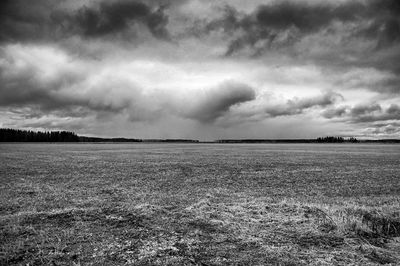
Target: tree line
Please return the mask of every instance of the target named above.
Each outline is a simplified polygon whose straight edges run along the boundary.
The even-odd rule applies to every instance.
[[[346,139],[342,137],[326,136],[328,137],[318,137],[317,140],[318,143],[341,143],[348,142],[355,143],[359,141],[356,138],[352,137]]]
[[[14,129],[4,128],[0,130],[0,142],[79,142],[79,137],[76,133],[67,131],[53,131],[37,132],[29,130],[20,130]]]
[[[139,139],[117,138],[104,138],[94,137],[78,136],[76,133],[68,131],[46,131],[42,132],[40,131],[22,130],[6,128],[0,128],[0,142],[139,142],[143,141]]]
[[[0,128],[0,142],[141,142],[142,140],[138,139],[116,138],[102,138],[94,137],[78,136],[76,133],[68,131],[46,131],[42,132],[40,131],[22,130],[6,128]]]

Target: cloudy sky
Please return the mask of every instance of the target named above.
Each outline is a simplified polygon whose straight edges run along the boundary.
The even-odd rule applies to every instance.
[[[149,138],[194,138],[204,140],[223,138],[313,138],[318,136],[335,135],[375,138],[400,138],[400,0],[304,0],[300,1],[262,0],[168,0],[1,0],[0,5],[0,127],[20,128],[40,130],[71,130],[83,135]]]

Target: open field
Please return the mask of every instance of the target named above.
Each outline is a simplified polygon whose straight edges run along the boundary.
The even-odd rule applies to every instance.
[[[400,145],[324,144],[136,144],[0,144],[0,265],[274,265],[400,265]]]

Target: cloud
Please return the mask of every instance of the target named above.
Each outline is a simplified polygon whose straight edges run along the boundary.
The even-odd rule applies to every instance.
[[[350,109],[350,115],[355,116],[353,117],[361,116],[372,113],[377,111],[381,111],[382,109],[380,105],[378,104],[373,104],[371,105],[357,105]]]
[[[347,106],[344,106],[330,109],[323,112],[323,116],[328,119],[334,119],[338,118],[342,121],[353,123],[368,123],[380,121],[400,120],[400,106],[396,104],[391,104],[386,108],[382,108],[381,104],[374,103],[370,104],[356,105],[351,107]]]
[[[123,33],[131,38],[136,36],[141,30],[139,27],[146,29],[155,37],[161,39],[169,39],[169,34],[166,28],[168,21],[168,17],[164,12],[165,6],[162,6],[153,1],[152,5],[138,0],[98,1],[94,1],[90,2],[84,1],[80,4],[76,2],[41,0],[36,1],[27,8],[24,0],[6,0],[1,2],[0,7],[0,41],[7,42],[32,41],[39,41],[41,40],[52,41],[76,35],[89,38],[97,38],[105,36],[116,36]]]
[[[245,49],[251,49],[253,56],[262,53],[266,49],[277,49],[299,42],[304,35],[311,34],[329,26],[332,22],[336,20],[344,22],[354,20],[357,14],[356,10],[364,7],[362,4],[356,2],[353,4],[345,6],[335,6],[328,4],[309,4],[305,2],[284,1],[267,5],[260,5],[251,14],[244,14],[239,12],[232,7],[226,8],[223,17],[209,23],[206,27],[207,31],[221,29],[235,36],[229,45],[225,55],[229,56],[239,52]]]
[[[65,118],[57,116],[41,116],[41,117],[32,122],[28,121],[26,121],[21,125],[25,128],[35,128],[35,129],[39,128],[49,130],[55,130],[68,128],[70,130],[81,130],[87,127],[88,127],[88,122],[91,122],[90,119],[82,118],[77,118],[65,117]]]
[[[322,68],[345,70],[352,67],[367,68],[374,68],[390,72],[397,76],[400,72],[400,33],[400,13],[399,2],[395,0],[347,1],[271,1],[252,8],[243,8],[242,6],[254,7],[254,4],[227,5],[220,9],[219,16],[211,19],[207,22],[197,22],[195,27],[190,29],[194,36],[201,38],[220,36],[225,42],[225,50],[220,53],[230,58],[240,58],[247,57],[257,60],[288,62],[294,64],[312,63]],[[398,93],[399,82],[395,80],[396,85],[391,85],[387,90],[391,92]]]
[[[58,114],[59,117],[85,115],[89,112],[94,112],[101,116],[107,113],[116,113],[127,112],[131,120],[146,120],[153,116],[155,111],[149,103],[150,99],[145,95],[141,87],[130,80],[112,73],[98,73],[99,69],[89,63],[71,57],[62,51],[52,47],[10,45],[2,50],[3,58],[0,62],[0,92],[2,96],[0,100],[0,106],[13,108],[20,107],[28,107],[39,116],[48,113]]]
[[[291,27],[295,27],[303,32],[310,32],[318,30],[332,22],[334,20],[346,21],[355,19],[356,11],[364,7],[359,3],[355,2],[350,4],[346,4],[346,6],[316,5],[311,5],[306,3],[294,2],[279,2],[279,4],[268,6],[265,5],[259,6],[253,15],[254,23],[257,23],[261,27],[276,29],[286,29]]]
[[[162,8],[160,7],[154,11],[150,6],[138,1],[124,1],[110,2],[106,2],[101,2],[98,7],[87,7],[85,6],[79,9],[74,17],[76,22],[76,26],[81,30],[83,35],[89,37],[104,36],[102,35],[114,34],[128,29],[132,23],[141,23],[146,26],[155,37],[162,38],[168,38],[168,33],[165,27],[168,22],[168,18],[164,13]]]
[[[269,117],[288,116],[296,115],[301,114],[305,111],[311,108],[318,107],[325,107],[333,104],[339,100],[344,98],[343,96],[337,93],[331,92],[326,93],[319,96],[307,98],[303,98],[299,99],[297,98],[290,100],[285,104],[276,105],[265,108],[265,112]]]
[[[387,95],[392,97],[400,93],[400,79],[398,75],[389,71],[380,70],[372,67],[367,68],[354,68],[346,69],[346,71],[337,71],[337,73],[332,73],[330,77],[337,86],[351,90],[356,89],[362,89],[380,93],[382,95]]]
[[[346,107],[339,107],[335,108],[330,108],[323,111],[322,116],[329,119],[333,118],[342,117],[345,113],[346,115]]]
[[[238,83],[233,81],[229,81],[223,83],[216,87],[204,90],[195,96],[196,98],[191,101],[189,108],[184,110],[184,116],[197,120],[203,123],[211,123],[220,117],[224,116],[231,108],[241,103],[247,102],[255,99],[255,90],[246,84]]]
[[[26,1],[20,0],[5,0],[0,2],[0,41],[5,42],[13,42],[44,38],[46,39],[50,38],[48,29],[53,26],[49,22],[49,10],[51,10],[57,6],[56,1],[46,0],[39,0],[29,4],[29,8],[28,9]]]
[[[380,123],[371,125],[367,130],[369,130],[371,134],[377,135],[388,136],[388,135],[391,136],[399,137],[400,133],[400,122],[394,122],[392,123]]]
[[[0,92],[2,96],[0,100],[0,106],[18,110],[18,108],[29,108],[22,112],[29,113],[29,117],[41,118],[47,114],[51,114],[61,118],[74,117],[96,116],[100,119],[110,119],[112,115],[123,114],[130,122],[150,122],[169,115],[174,115],[195,120],[204,123],[211,123],[228,113],[230,109],[240,104],[255,99],[255,90],[247,85],[232,81],[224,82],[217,86],[199,90],[190,90],[182,94],[177,89],[171,88],[164,90],[146,88],[131,77],[133,72],[137,69],[135,65],[131,64],[111,67],[103,66],[95,62],[83,61],[70,55],[55,47],[9,45],[2,49],[3,58],[0,62]],[[146,75],[154,77],[153,72],[148,73],[142,69],[142,78]],[[147,72],[154,68],[149,63]],[[143,68],[144,64],[136,66]]]
[[[69,63],[67,57],[63,54],[52,48],[46,49],[36,47],[31,49],[27,49],[19,45],[4,47],[1,51],[3,58],[0,62],[0,82],[1,80],[0,91],[2,96],[0,99],[0,105],[5,106],[20,106],[40,103],[41,107],[45,109],[57,108],[61,106],[76,104],[81,104],[80,100],[72,94],[66,95],[62,89],[75,83],[84,78],[78,70],[80,69]]]
[[[341,3],[296,1],[275,1],[266,5],[260,5],[250,13],[240,12],[231,6],[225,6],[222,17],[209,22],[203,31],[208,32],[221,29],[234,37],[226,51],[226,55],[232,55],[246,48],[250,48],[254,54],[273,48],[277,49],[300,42],[305,36],[324,31],[328,29],[332,32],[339,29],[332,27],[335,23],[356,23],[358,28],[353,31],[352,35],[372,39],[378,39],[379,47],[391,45],[399,41],[400,19],[399,21],[400,10],[398,2],[394,0],[382,1],[346,1]],[[368,26],[357,25],[361,23]]]

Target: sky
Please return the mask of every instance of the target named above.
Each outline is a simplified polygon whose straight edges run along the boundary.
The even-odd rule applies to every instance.
[[[205,140],[237,138],[311,138],[330,135],[363,138],[400,138],[400,1],[396,0],[262,0],[245,1],[239,0],[43,0],[1,0],[0,5],[0,127],[36,130],[66,130],[89,136],[145,138],[187,138]]]

